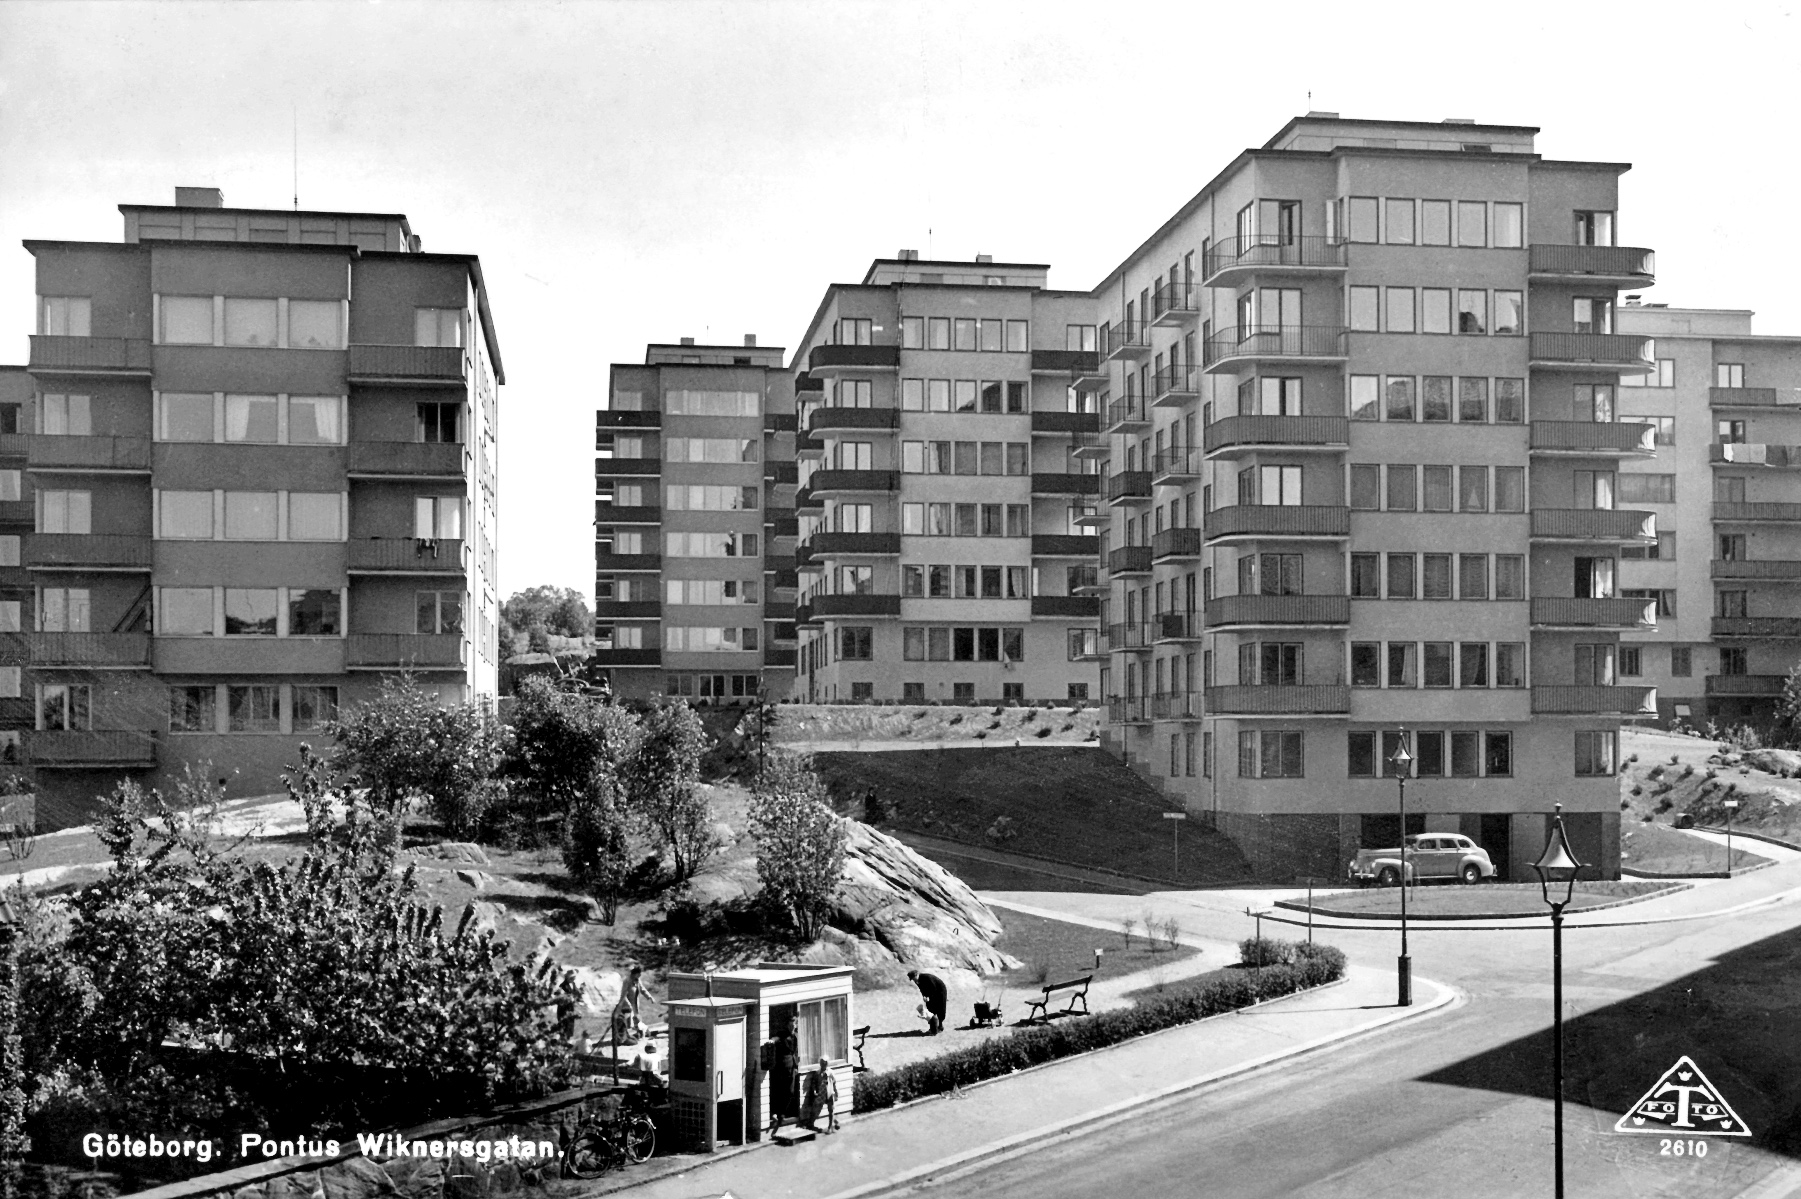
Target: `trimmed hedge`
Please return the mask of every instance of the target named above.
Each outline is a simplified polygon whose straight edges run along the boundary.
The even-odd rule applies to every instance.
[[[1264,941],[1265,945],[1281,945],[1288,964],[1251,967],[1187,988],[1178,988],[1129,1008],[1111,1010],[1055,1024],[1027,1027],[934,1057],[885,1071],[856,1076],[851,1111],[858,1113],[874,1111],[1210,1017],[1335,981],[1345,973],[1344,953],[1328,946]]]

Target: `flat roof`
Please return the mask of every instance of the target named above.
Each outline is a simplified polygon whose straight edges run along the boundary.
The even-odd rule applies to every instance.
[[[334,210],[309,210],[290,208],[275,209],[263,207],[252,208],[223,206],[142,204],[122,203],[118,205],[119,211],[211,212],[250,215],[267,215],[391,220],[406,224],[408,219],[403,213],[383,213]]]
[[[1309,114],[1292,118],[1261,147],[1266,150],[1276,148],[1276,143],[1300,124],[1309,124],[1416,129],[1486,131],[1535,134],[1541,131],[1539,127],[1506,125],[1458,121],[1422,121],[1345,118],[1334,115]]]

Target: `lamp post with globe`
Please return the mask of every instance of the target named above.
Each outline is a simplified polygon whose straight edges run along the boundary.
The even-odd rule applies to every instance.
[[[1398,802],[1400,835],[1400,915],[1401,949],[1397,964],[1398,1006],[1411,1006],[1411,961],[1408,949],[1407,904],[1409,878],[1405,824],[1405,780],[1409,773],[1413,757],[1408,750],[1406,729],[1400,729],[1397,736],[1397,748],[1388,760],[1396,777],[1399,790]]]
[[[1564,826],[1560,803],[1555,805],[1551,833],[1544,851],[1533,865],[1541,880],[1541,894],[1551,910],[1553,934],[1553,990],[1554,1012],[1553,1071],[1555,1181],[1554,1194],[1559,1199],[1564,1197],[1563,1144],[1563,1054],[1561,934],[1564,909],[1572,899],[1574,882],[1583,865],[1572,853]]]

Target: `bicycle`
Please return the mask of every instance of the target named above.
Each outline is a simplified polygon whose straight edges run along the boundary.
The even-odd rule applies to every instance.
[[[599,1097],[592,1112],[577,1124],[564,1157],[564,1173],[577,1179],[592,1179],[616,1167],[644,1162],[655,1152],[657,1130],[640,1097],[627,1111],[627,1097],[635,1093],[622,1091],[605,1094]]]

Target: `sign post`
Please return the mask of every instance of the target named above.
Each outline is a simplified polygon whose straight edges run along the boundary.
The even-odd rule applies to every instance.
[[[1164,819],[1172,821],[1172,832],[1174,836],[1173,846],[1175,877],[1179,882],[1179,830],[1187,815],[1185,811],[1167,811],[1162,814]]]
[[[1739,805],[1739,801],[1735,799],[1727,799],[1722,802],[1726,812],[1726,876],[1730,879],[1732,872],[1732,829],[1731,825],[1733,812]]]

